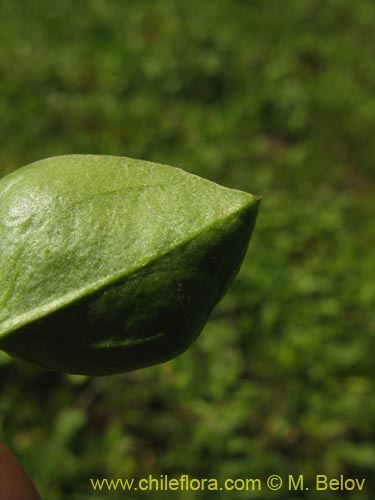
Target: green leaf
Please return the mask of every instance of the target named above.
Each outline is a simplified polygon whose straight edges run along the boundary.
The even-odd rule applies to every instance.
[[[0,180],[0,348],[11,354],[52,369],[79,374],[107,374],[132,370],[168,360],[185,350],[198,336],[215,304],[220,300],[237,273],[245,254],[257,214],[259,198],[243,192],[222,187],[176,168],[123,157],[84,155],[69,155],[42,160],[15,171]]]

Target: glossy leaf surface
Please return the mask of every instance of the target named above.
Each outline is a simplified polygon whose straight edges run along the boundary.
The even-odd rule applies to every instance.
[[[85,155],[69,155],[42,160],[18,170],[0,180],[0,348],[12,354],[49,368],[71,373],[106,374],[132,370],[170,359],[186,349],[201,331],[211,311],[227,289],[237,273],[247,248],[257,213],[259,198],[243,192],[222,187],[176,168],[123,157]]]

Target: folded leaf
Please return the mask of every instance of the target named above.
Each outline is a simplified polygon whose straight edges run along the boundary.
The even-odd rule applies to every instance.
[[[259,198],[243,192],[226,188],[176,168],[123,157],[84,155],[69,155],[42,160],[17,170],[0,180],[0,348],[11,354],[49,368],[65,372],[87,374],[108,374],[132,370],[168,360],[185,350],[197,337],[213,308],[224,294],[237,273],[246,251],[257,214]]]

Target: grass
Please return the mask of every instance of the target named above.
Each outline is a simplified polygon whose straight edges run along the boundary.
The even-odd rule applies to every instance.
[[[339,493],[349,500],[370,498],[374,454],[371,427],[374,412],[370,375],[373,371],[373,335],[374,269],[370,249],[373,244],[374,190],[371,174],[375,156],[373,136],[375,103],[371,87],[375,74],[371,51],[373,6],[370,1],[328,0],[322,6],[308,0],[292,3],[228,0],[131,2],[62,0],[52,7],[43,0],[1,2],[0,63],[0,174],[44,157],[72,153],[118,154],[175,165],[225,185],[263,195],[262,208],[246,260],[234,285],[214,312],[200,338],[187,353],[168,363],[128,374],[102,378],[75,377],[44,371],[0,355],[0,436],[16,452],[36,482],[43,497],[51,500],[96,498],[89,484],[89,477],[140,477],[188,474],[192,477],[239,478],[303,474],[309,484],[317,474],[366,478],[365,490]],[[212,492],[174,492],[176,499],[211,498]],[[323,495],[312,487],[297,497],[315,500]],[[250,495],[258,499],[272,498],[265,488]],[[272,494],[273,499],[286,498],[284,489]],[[336,498],[336,492],[324,491],[324,499]],[[248,498],[249,492],[238,492],[236,498]],[[110,498],[123,498],[124,494],[111,493]],[[226,498],[225,492],[217,492],[217,498]]]

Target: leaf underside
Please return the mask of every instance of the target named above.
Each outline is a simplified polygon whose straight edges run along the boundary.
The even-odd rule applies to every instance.
[[[176,168],[120,157],[85,155],[72,155],[43,160],[17,170],[0,181],[0,347],[11,353],[51,368],[77,373],[111,373],[133,369],[169,359],[186,348],[203,327],[208,315],[237,273],[247,247],[255,220],[259,199],[246,193],[225,188]]]

